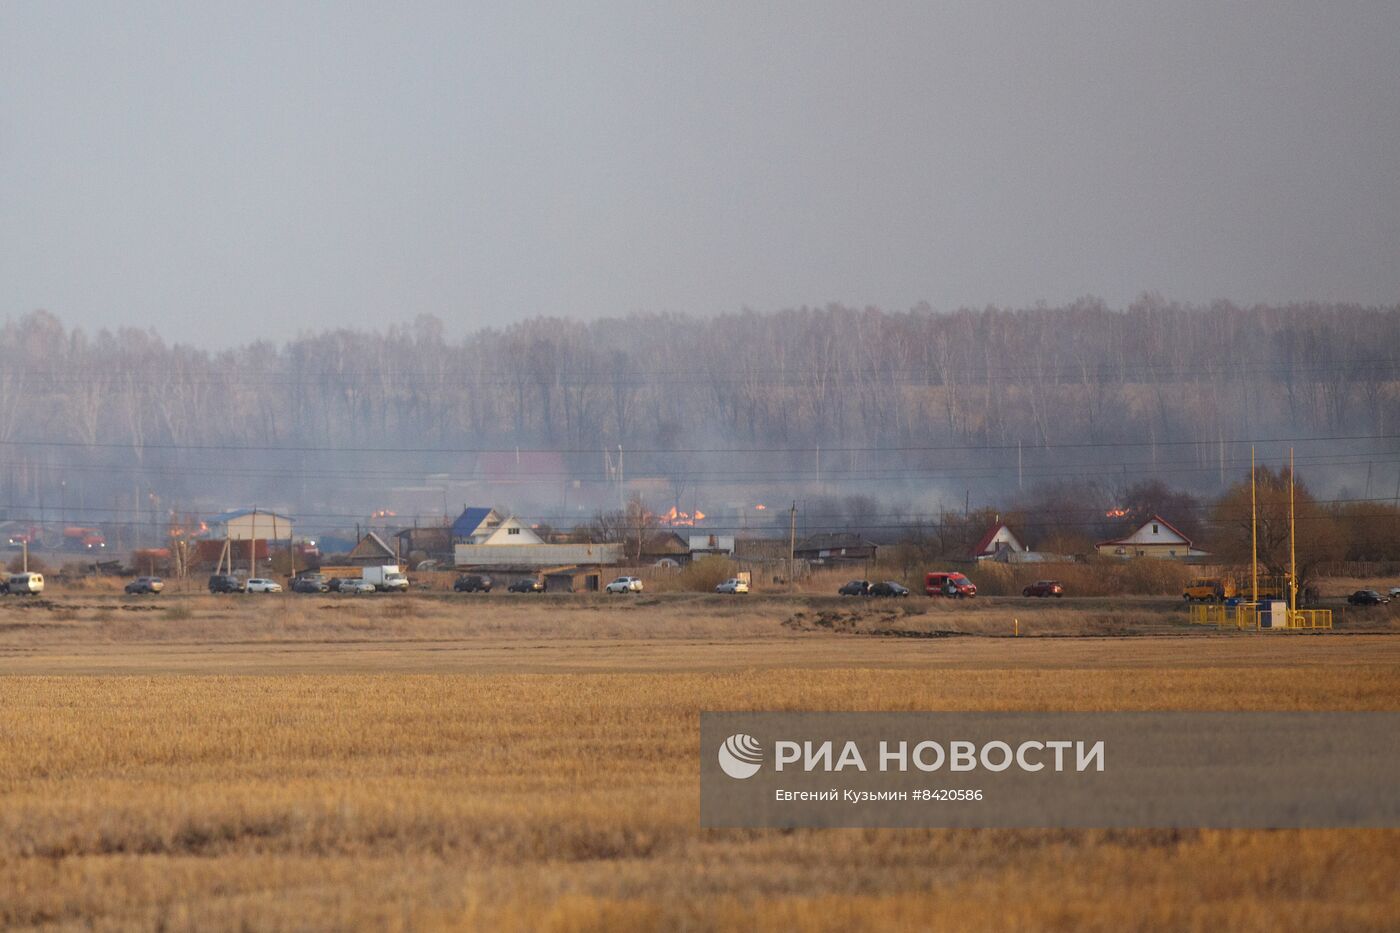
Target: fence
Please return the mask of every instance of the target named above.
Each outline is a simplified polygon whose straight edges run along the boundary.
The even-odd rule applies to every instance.
[[[1332,610],[1291,610],[1288,615],[1288,629],[1332,629]]]
[[[1221,604],[1194,604],[1189,607],[1189,620],[1192,624],[1215,625],[1218,629],[1233,628],[1240,630],[1259,629],[1259,615],[1257,605],[1250,603],[1239,603],[1232,606]]]
[[[1214,625],[1219,629],[1232,628],[1239,630],[1260,630],[1260,615],[1257,604],[1239,603],[1232,606],[1220,604],[1194,604],[1189,607],[1189,620],[1191,624]],[[1332,610],[1307,609],[1303,610],[1289,610],[1284,628],[1293,629],[1333,629]]]

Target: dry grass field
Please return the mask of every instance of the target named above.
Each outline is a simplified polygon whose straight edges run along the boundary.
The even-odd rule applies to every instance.
[[[535,930],[697,929],[1393,929],[1400,924],[1400,831],[703,831],[698,828],[698,712],[707,709],[1337,709],[1400,709],[1400,642],[1393,613],[1350,614],[1335,634],[1216,634],[1183,626],[1180,607],[1160,600],[881,606],[814,598],[468,598],[198,597],[152,600],[57,594],[43,603],[0,602],[0,925],[10,927],[146,929],[467,928]],[[1006,638],[1013,617],[1031,637]]]

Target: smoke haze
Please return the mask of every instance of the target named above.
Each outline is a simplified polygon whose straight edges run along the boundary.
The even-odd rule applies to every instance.
[[[6,316],[45,308],[76,327],[153,327],[167,339],[216,349],[343,326],[380,329],[431,313],[458,339],[480,327],[542,316],[589,320],[638,312],[703,314],[843,303],[891,308],[1061,305],[1092,294],[1117,307],[1154,291],[1182,301],[1394,303],[1400,296],[1400,112],[1399,5],[1384,2],[1280,3],[836,4],[396,4],[386,8],[328,4],[9,3],[0,8],[0,278]]]

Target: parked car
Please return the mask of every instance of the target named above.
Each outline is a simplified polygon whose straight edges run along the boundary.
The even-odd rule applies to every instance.
[[[146,594],[159,594],[164,588],[163,578],[151,576],[141,576],[125,585],[125,594],[133,595]]]
[[[246,592],[251,593],[279,593],[283,591],[281,584],[273,580],[264,578],[251,578],[247,581],[246,588]]]
[[[737,578],[731,578],[716,586],[716,593],[727,594],[748,594],[750,590],[749,584],[744,580]]]
[[[620,576],[606,585],[605,590],[608,594],[630,593],[639,593],[643,591],[643,582],[640,578],[629,576]]]
[[[944,596],[954,598],[971,598],[976,596],[977,588],[964,574],[953,572],[931,572],[926,574],[925,583],[925,591],[927,595],[933,597]]]
[[[492,588],[492,581],[489,576],[477,575],[461,575],[454,581],[453,588],[455,592],[478,592],[489,593]]]
[[[1062,597],[1064,593],[1062,584],[1057,581],[1042,580],[1034,582],[1023,589],[1023,597]]]
[[[1349,604],[1358,606],[1386,604],[1390,602],[1390,597],[1381,595],[1378,591],[1372,590],[1357,590],[1346,599]]]
[[[872,585],[869,590],[869,596],[874,597],[909,597],[910,591],[897,581],[884,581]]]
[[[229,574],[214,574],[209,577],[208,586],[210,593],[241,593],[245,591],[245,584],[239,577]]]
[[[845,596],[864,596],[869,595],[871,585],[869,581],[865,580],[852,580],[840,587],[838,591],[838,595]]]
[[[1391,587],[1388,595],[1393,599],[1400,598],[1400,585],[1395,587]]]
[[[367,594],[376,592],[376,586],[372,583],[361,578],[345,578],[340,581],[338,592],[342,594],[353,595]]]
[[[294,592],[312,594],[326,593],[330,590],[329,584],[321,574],[303,574],[294,578],[290,584],[290,589]]]
[[[545,592],[545,584],[541,581],[537,579],[521,579],[513,582],[508,586],[508,591],[514,593],[541,593]]]
[[[33,572],[22,572],[9,575],[7,582],[6,593],[20,595],[37,595],[43,592],[45,587],[45,581],[42,574]]]

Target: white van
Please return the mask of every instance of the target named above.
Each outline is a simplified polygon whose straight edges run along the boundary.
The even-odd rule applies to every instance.
[[[8,593],[22,595],[36,595],[44,591],[45,582],[42,573],[23,573],[11,574],[7,579]]]

